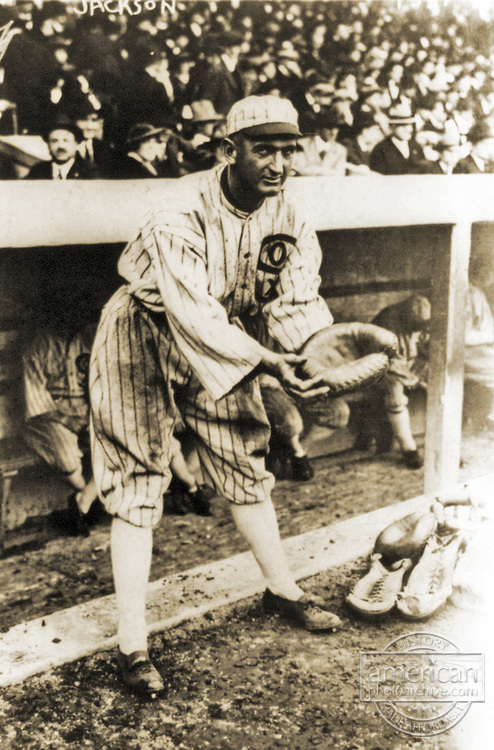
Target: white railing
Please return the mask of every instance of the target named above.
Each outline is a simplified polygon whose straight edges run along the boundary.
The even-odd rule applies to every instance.
[[[463,349],[471,228],[472,223],[494,221],[494,175],[469,175],[465,176],[348,177],[344,178],[296,178],[291,180],[288,187],[304,205],[316,229],[321,230],[444,224],[452,226],[450,249],[434,258],[432,286],[433,290],[429,379],[426,428],[425,491],[432,492],[457,482],[460,454],[463,381]],[[160,199],[166,200],[166,191],[174,189],[174,180],[145,180],[137,181],[0,182],[0,248],[24,248],[46,246],[124,242],[130,238],[149,205]]]

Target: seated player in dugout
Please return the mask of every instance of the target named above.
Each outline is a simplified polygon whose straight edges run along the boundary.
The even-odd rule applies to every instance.
[[[286,561],[271,496],[274,479],[265,467],[270,431],[257,376],[263,372],[273,376],[290,393],[303,400],[326,395],[330,388],[310,345],[332,328],[332,315],[319,295],[321,250],[314,230],[307,224],[298,204],[284,189],[299,133],[297,112],[289,101],[274,96],[250,96],[234,104],[228,115],[223,146],[226,162],[208,171],[181,177],[153,208],[120,257],[118,269],[124,283],[104,308],[92,352],[90,374],[93,468],[99,496],[113,518],[111,533],[112,563],[118,613],[118,666],[123,683],[137,692],[154,695],[164,689],[164,680],[148,657],[145,606],[152,551],[152,529],[161,521],[163,493],[170,482],[171,440],[177,413],[195,436],[204,480],[229,502],[235,524],[249,544],[265,579],[264,608],[310,630],[335,630],[342,623],[321,598],[300,588]],[[252,315],[264,316],[270,335],[281,345],[282,353],[272,352],[246,333],[242,320]],[[383,350],[392,351],[396,337],[384,331]]]
[[[90,352],[96,328],[96,324],[87,324],[81,331],[61,326],[46,328],[37,332],[23,354],[25,409],[24,439],[34,452],[41,456],[53,470],[62,474],[73,489],[73,493],[68,498],[68,517],[66,531],[73,536],[88,536],[90,521],[89,512],[98,495],[90,467],[85,459],[89,456],[89,411],[88,378]]]

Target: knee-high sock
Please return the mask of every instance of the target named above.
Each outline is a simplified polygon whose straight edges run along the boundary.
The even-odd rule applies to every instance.
[[[253,554],[260,567],[269,588],[273,593],[294,600],[299,599],[303,592],[297,584],[289,568],[281,542],[276,515],[271,499],[261,503],[245,505],[231,505],[232,514],[237,527],[249,544]]]
[[[113,518],[111,533],[111,547],[113,574],[115,586],[117,607],[119,620],[118,625],[118,638],[121,651],[127,654],[147,648],[147,628],[145,618],[146,592],[150,569],[152,549],[152,529],[136,527],[118,518]]]
[[[410,420],[409,412],[406,407],[404,410],[398,413],[388,412],[387,417],[392,429],[393,435],[397,440],[402,451],[416,450],[416,444],[412,434]]]

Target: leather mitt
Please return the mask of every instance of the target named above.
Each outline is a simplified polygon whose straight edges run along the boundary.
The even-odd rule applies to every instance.
[[[321,375],[325,385],[329,386],[329,398],[349,393],[371,386],[385,374],[389,367],[390,361],[398,354],[398,342],[395,334],[388,330],[372,324],[354,322],[335,324],[316,333],[306,342],[298,353],[307,359],[300,367],[299,376],[309,378]]]

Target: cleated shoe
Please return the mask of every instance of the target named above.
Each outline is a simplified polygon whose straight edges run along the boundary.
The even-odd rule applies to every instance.
[[[421,557],[411,573],[406,586],[399,596],[397,606],[402,615],[411,620],[420,620],[429,617],[442,607],[453,592],[452,580],[455,567],[463,545],[463,538],[461,532],[446,525],[439,525],[436,532],[429,539]]]
[[[356,611],[367,616],[378,616],[389,612],[395,606],[402,584],[405,573],[413,566],[412,559],[405,558],[394,562],[389,568],[384,566],[381,561],[382,557],[380,553],[372,553],[371,558],[372,564],[367,574],[357,582],[352,591],[346,596],[346,602]]]
[[[202,487],[198,487],[196,491],[192,492],[189,490],[187,494],[188,496],[193,513],[200,516],[212,516],[211,505]]]
[[[165,688],[163,681],[159,673],[151,662],[147,650],[135,651],[128,655],[123,654],[119,649],[117,652],[117,662],[123,683],[134,692],[141,695],[150,697],[162,692]]]
[[[292,456],[290,460],[292,468],[293,479],[296,481],[308,481],[314,477],[314,470],[307,456]]]
[[[73,492],[67,499],[67,507],[68,523],[66,527],[68,534],[75,537],[80,536],[85,537],[89,537],[90,533],[88,522],[87,514],[82,513],[78,505],[76,498],[77,493]]]
[[[409,450],[403,451],[403,460],[406,466],[410,469],[417,469],[422,468],[424,461],[418,450]]]
[[[304,593],[299,600],[290,600],[274,594],[267,588],[263,594],[262,603],[264,611],[268,614],[275,614],[283,616],[292,621],[292,623],[299,625],[310,631],[335,630],[341,627],[342,623],[338,616],[332,613],[325,608],[324,600],[320,597],[314,594],[308,593]]]

